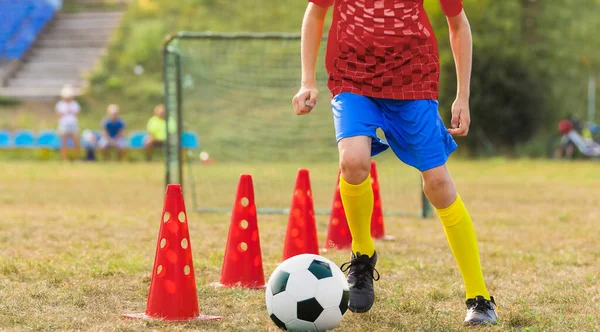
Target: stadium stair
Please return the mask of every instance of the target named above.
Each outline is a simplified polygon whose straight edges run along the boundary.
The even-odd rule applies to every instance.
[[[86,86],[85,74],[90,71],[99,59],[105,52],[110,36],[119,25],[122,12],[88,11],[73,13],[58,13],[53,20],[38,37],[35,43],[23,59],[21,67],[14,76],[8,79],[6,86],[0,88],[0,95],[27,100],[37,99],[38,100],[53,99],[58,96],[62,86],[66,84],[72,84],[78,95]]]

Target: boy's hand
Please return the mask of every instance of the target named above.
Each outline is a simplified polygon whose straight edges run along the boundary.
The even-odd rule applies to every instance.
[[[294,97],[292,101],[294,109],[297,115],[304,115],[310,113],[316,104],[317,98],[319,93],[315,85],[303,85],[298,92]]]
[[[454,136],[467,136],[469,129],[470,121],[470,117],[469,104],[468,99],[461,98],[457,98],[452,106],[452,113],[451,128],[447,129],[450,134]]]

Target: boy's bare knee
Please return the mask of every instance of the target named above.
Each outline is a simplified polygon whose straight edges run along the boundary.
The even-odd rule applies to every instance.
[[[340,161],[340,166],[344,180],[351,184],[360,184],[366,179],[370,172],[370,158],[365,158],[360,156],[344,153]]]
[[[450,187],[452,186],[452,180],[448,177],[442,176],[438,176],[440,177],[436,177],[425,179],[424,182],[424,189],[429,192],[436,192],[445,190]]]
[[[426,195],[435,208],[439,209],[448,207],[453,203],[456,197],[456,190],[453,182],[448,172],[439,172],[431,173],[432,172],[423,175],[423,188]]]

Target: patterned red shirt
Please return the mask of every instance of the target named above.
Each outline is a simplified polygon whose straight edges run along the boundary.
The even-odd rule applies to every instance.
[[[314,4],[324,7],[334,6],[333,21],[329,32],[326,61],[328,76],[328,86],[334,96],[344,91],[371,97],[405,100],[428,99],[437,99],[440,67],[437,42],[423,5],[423,0],[308,0]],[[458,15],[463,9],[461,0],[439,0],[445,15],[450,17]]]

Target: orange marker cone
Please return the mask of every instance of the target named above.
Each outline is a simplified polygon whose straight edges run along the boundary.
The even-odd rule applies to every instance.
[[[338,174],[336,188],[333,201],[328,228],[325,244],[325,249],[346,249],[351,248],[352,242],[352,238],[341,199],[340,190],[340,180],[341,170]]]
[[[243,174],[240,178],[232,214],[227,243],[220,280],[220,285],[226,287],[262,288],[265,284],[260,244],[253,184],[251,175]]]
[[[299,169],[298,172],[290,210],[282,261],[300,254],[314,254],[318,255],[319,251],[317,235],[313,201],[308,169]]]
[[[381,198],[376,165],[376,161],[371,161],[371,169],[370,173],[371,177],[371,181],[374,197],[374,204],[371,222],[371,236],[375,239],[381,239],[385,238],[384,220],[383,215]]]
[[[193,265],[191,244],[189,235],[187,215],[180,185],[171,184],[167,187],[153,270],[145,314],[126,314],[125,317],[134,318],[159,319],[170,321],[210,320],[221,319],[217,316],[205,316],[199,314],[195,277]]]

